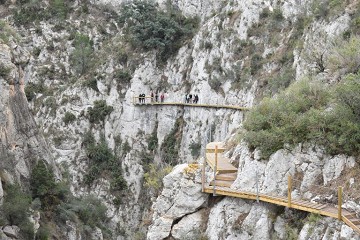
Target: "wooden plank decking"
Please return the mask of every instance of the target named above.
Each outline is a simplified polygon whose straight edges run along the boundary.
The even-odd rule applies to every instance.
[[[250,109],[245,107],[233,105],[205,104],[201,104],[199,103],[195,104],[191,103],[175,102],[162,102],[164,103],[159,102],[155,102],[139,103],[138,101],[134,101],[133,104],[136,106],[180,106],[193,107],[212,108],[225,109],[229,109],[245,111],[249,110]]]
[[[267,194],[257,194],[253,192],[245,191],[231,188],[232,183],[235,181],[237,174],[237,170],[234,166],[230,164],[228,159],[219,154],[218,153],[217,160],[218,158],[217,167],[217,173],[212,181],[208,184],[203,183],[203,191],[206,193],[252,200],[257,200],[296,209],[312,213],[316,213],[321,215],[339,219],[356,231],[356,232],[360,234],[360,220],[355,213],[344,209],[343,208],[340,215],[338,206],[327,204],[316,203],[297,199],[291,199],[289,204],[289,197],[279,196],[275,196]],[[215,146],[224,146],[218,142],[214,142],[207,145],[206,150],[206,161],[212,169],[214,169],[215,163]]]

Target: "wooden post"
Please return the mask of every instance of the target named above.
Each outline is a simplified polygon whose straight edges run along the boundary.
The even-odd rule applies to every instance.
[[[338,189],[338,219],[341,220],[342,220],[342,189],[341,185]]]
[[[288,177],[288,206],[290,209],[291,205],[291,200],[292,184],[292,179],[290,174]]]
[[[216,179],[217,165],[217,161],[218,147],[216,144],[215,149],[215,159],[214,174],[213,189],[213,196],[217,195],[216,194]]]
[[[206,160],[206,155],[205,153],[202,169],[202,192],[204,192],[205,188],[204,190],[205,186],[205,174]]]

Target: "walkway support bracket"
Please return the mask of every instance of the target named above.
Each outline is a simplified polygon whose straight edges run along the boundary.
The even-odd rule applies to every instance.
[[[291,205],[291,200],[292,184],[292,179],[291,175],[288,175],[288,206],[290,209]]]
[[[342,189],[341,185],[338,189],[338,219],[341,220],[342,220]]]

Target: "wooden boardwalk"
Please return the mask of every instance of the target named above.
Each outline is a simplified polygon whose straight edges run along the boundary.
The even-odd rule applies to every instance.
[[[178,106],[193,107],[212,108],[225,109],[229,109],[245,111],[249,110],[250,109],[245,107],[233,105],[229,105],[209,104],[204,104],[196,103],[198,104],[193,103],[173,102],[152,102],[148,100],[148,101],[144,103],[140,103],[139,101],[139,97],[134,97],[133,100],[133,104],[136,106]],[[145,97],[145,99],[151,98],[149,97]]]
[[[291,179],[288,191],[288,197],[280,196],[275,196],[268,194],[259,194],[252,192],[239,190],[231,188],[232,183],[236,180],[237,174],[237,170],[233,165],[230,164],[228,159],[219,154],[224,151],[225,147],[222,143],[215,142],[213,143],[209,143],[206,147],[206,161],[214,171],[214,179],[208,184],[205,183],[205,163],[203,166],[202,188],[204,192],[211,194],[218,195],[235,197],[252,200],[257,200],[304,211],[312,213],[315,213],[326,216],[339,219],[355,230],[356,232],[360,234],[360,220],[355,213],[341,208],[342,201],[341,200],[341,190],[339,196],[339,205],[324,204],[295,199],[291,199]],[[219,145],[219,151],[215,147]],[[216,163],[216,158],[220,162]],[[216,169],[220,167],[221,171]],[[233,171],[234,167],[236,171]],[[227,164],[224,163],[226,160]]]

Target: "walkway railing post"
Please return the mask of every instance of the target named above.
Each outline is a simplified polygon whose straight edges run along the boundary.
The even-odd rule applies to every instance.
[[[213,188],[213,196],[217,195],[216,194],[216,179],[217,165],[218,155],[217,157],[218,151],[218,147],[216,144],[215,149],[215,158],[214,173]]]
[[[341,186],[338,189],[338,219],[341,220],[342,220],[342,190],[343,190]]]
[[[291,205],[291,200],[292,184],[292,179],[291,175],[288,175],[288,206],[290,209]]]

